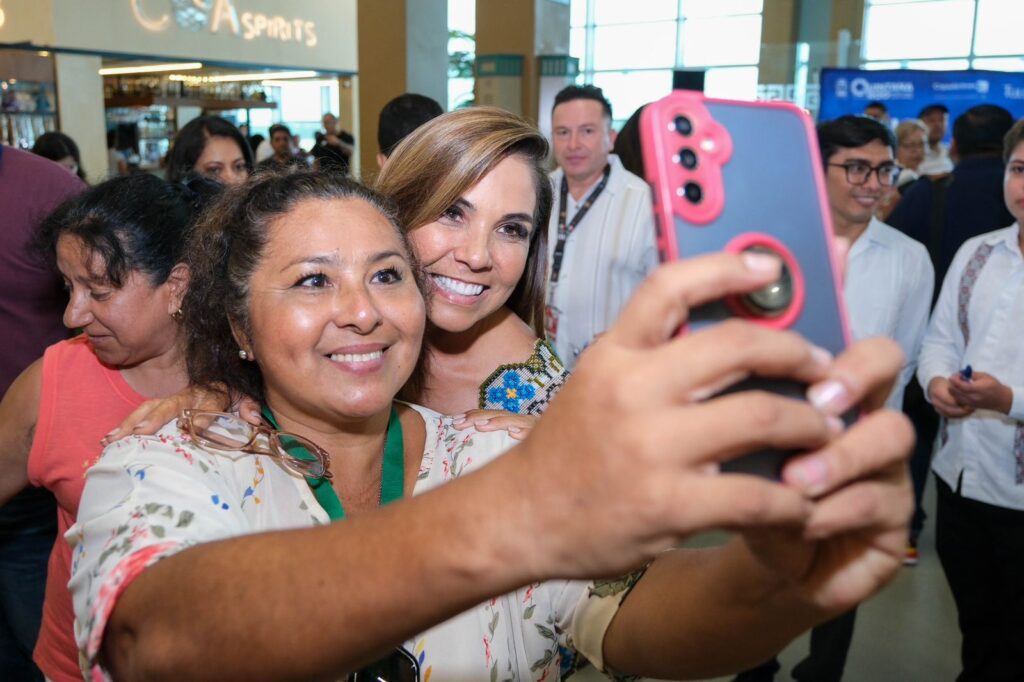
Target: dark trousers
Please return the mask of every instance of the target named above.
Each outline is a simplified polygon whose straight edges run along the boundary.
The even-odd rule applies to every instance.
[[[48,556],[53,548],[54,534],[49,532],[24,532],[0,539],[0,678],[6,682],[41,682],[44,678],[32,661],[32,653],[39,630],[44,596]]]
[[[960,682],[998,682],[1024,679],[1024,539],[1024,512],[988,504],[965,498],[936,476],[937,493],[936,549],[956,604],[962,638],[962,671],[956,679]]]
[[[939,416],[925,398],[922,388],[914,376],[907,386],[904,394],[903,411],[913,423],[916,441],[910,460],[911,477],[914,492],[915,508],[911,523],[910,536],[914,543],[923,528],[926,517],[922,504],[924,491],[928,478],[935,440],[939,425]]]
[[[843,614],[812,629],[810,640],[810,654],[793,668],[792,678],[800,682],[837,682],[841,680],[853,634],[856,616],[856,607]],[[770,682],[780,668],[777,659],[773,658],[766,662],[737,676],[733,682]]]

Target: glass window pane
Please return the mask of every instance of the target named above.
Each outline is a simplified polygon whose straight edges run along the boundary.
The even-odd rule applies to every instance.
[[[1024,57],[1005,57],[1003,58],[997,58],[975,59],[973,64],[975,69],[1000,70],[998,71],[1024,72]]]
[[[448,26],[450,30],[456,30],[471,34],[475,33],[475,22],[476,0],[448,0]]]
[[[690,19],[683,21],[681,41],[681,65],[686,67],[712,65],[755,64],[759,63],[762,18],[759,14],[733,17]]]
[[[572,28],[570,31],[570,55],[579,58],[581,69],[584,67],[585,57],[585,50],[586,28]]]
[[[867,62],[861,65],[861,68],[868,70],[887,70],[904,68],[903,62],[899,61],[879,61],[877,62]]]
[[[709,97],[744,100],[755,100],[757,95],[758,75],[758,66],[749,67],[711,68],[706,72],[704,93]]]
[[[941,60],[909,61],[905,62],[905,68],[911,69],[930,70],[964,70],[969,68],[969,61],[966,59],[945,59]]]
[[[665,21],[676,20],[678,7],[677,0],[642,0],[627,2],[620,0],[594,0],[594,21],[596,25]]]
[[[965,56],[969,53],[974,9],[972,0],[937,0],[930,2],[920,2],[886,5],[874,5],[866,9],[865,31],[863,40],[864,56],[866,60]]]
[[[1021,28],[1024,9],[1019,0],[979,0],[975,38],[974,53],[978,55],[1018,54],[1024,53],[1024,44],[1021,40]]]
[[[763,0],[682,0],[681,14],[685,18],[714,17],[730,16],[744,14],[760,14],[763,10]]]
[[[586,24],[587,12],[587,6],[590,0],[571,0],[570,5],[570,24],[572,27],[583,26]]]
[[[612,104],[613,112],[616,121],[626,121],[640,106],[668,95],[672,88],[672,70],[654,70],[653,71],[613,72],[594,73],[593,84],[603,89],[605,95]]]
[[[617,70],[627,68],[667,68],[675,65],[676,22],[671,22],[602,26],[594,28],[594,56],[593,69],[598,70]]]

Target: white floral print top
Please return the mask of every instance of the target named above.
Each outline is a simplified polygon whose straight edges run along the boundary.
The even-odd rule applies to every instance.
[[[257,532],[329,524],[329,519],[304,481],[269,457],[240,453],[209,452],[192,443],[172,422],[153,437],[130,437],[109,446],[88,474],[76,525],[65,535],[73,551],[71,588],[76,612],[76,638],[82,653],[87,680],[110,680],[98,660],[105,625],[120,593],[145,568],[166,557],[200,543]],[[532,585],[484,602],[406,643],[406,648],[419,659],[422,680],[557,680],[559,675],[559,644],[579,650],[600,668],[604,632],[633,581],[599,582],[552,581]],[[503,432],[455,431],[449,419],[416,405],[426,424],[425,452],[413,494],[419,494],[492,460],[515,443]]]

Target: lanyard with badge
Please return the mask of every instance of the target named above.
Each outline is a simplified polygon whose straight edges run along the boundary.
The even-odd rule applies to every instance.
[[[605,165],[602,178],[580,206],[571,221],[567,222],[568,200],[568,185],[564,174],[561,181],[559,201],[559,217],[556,243],[553,254],[548,286],[548,292],[544,323],[546,335],[550,341],[554,342],[557,335],[560,312],[553,306],[554,296],[554,291],[558,281],[568,238],[584,217],[605,188],[611,171],[610,163]]]

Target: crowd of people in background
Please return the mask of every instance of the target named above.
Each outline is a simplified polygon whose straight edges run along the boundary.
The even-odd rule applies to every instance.
[[[937,102],[893,126],[883,101],[816,127],[834,234],[848,244],[844,289],[855,345],[840,358],[823,357],[802,340],[765,329],[723,326],[677,339],[689,305],[764,286],[778,275],[772,257],[712,257],[661,267],[639,143],[639,109],[616,133],[610,103],[599,87],[571,85],[553,99],[550,141],[521,117],[490,106],[449,112],[427,96],[404,93],[381,110],[372,187],[353,180],[356,138],[329,112],[308,151],[282,122],[255,136],[219,116],[199,115],[174,135],[159,178],[135,169],[108,134],[109,178],[89,188],[76,143],[61,132],[41,135],[30,154],[0,147],[0,204],[9,249],[0,253],[0,324],[11,330],[0,365],[0,600],[7,602],[0,651],[15,680],[143,679],[245,671],[256,678],[315,677],[355,670],[388,680],[567,677],[581,666],[654,677],[735,674],[743,682],[775,679],[775,653],[812,625],[810,655],[793,670],[794,680],[839,681],[854,633],[856,605],[917,559],[929,470],[938,489],[936,547],[960,616],[963,680],[1012,680],[1022,671],[1019,576],[1024,560],[1024,357],[1019,350],[1024,312],[1024,123],[994,104],[973,107],[955,119],[948,147],[949,109]],[[707,466],[768,441],[810,452],[787,463],[782,483],[707,474]],[[807,403],[717,391],[741,375],[778,372],[811,385]],[[666,552],[693,531],[725,525],[739,537],[696,561],[683,550]],[[643,395],[607,383],[626,372],[663,387]],[[844,431],[834,418],[856,404],[865,406],[861,421]],[[282,588],[300,575],[317,589],[309,600]],[[737,428],[733,414],[774,414]],[[869,494],[870,509],[848,503]]]

